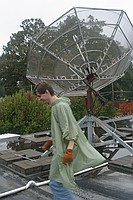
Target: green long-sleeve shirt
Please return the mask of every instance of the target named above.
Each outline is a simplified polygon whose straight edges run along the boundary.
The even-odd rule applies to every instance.
[[[104,162],[105,160],[102,155],[97,152],[89,143],[87,139],[78,124],[71,110],[70,105],[70,101],[69,99],[64,97],[60,97],[51,104],[51,129],[53,144],[53,158],[51,163],[49,179],[57,181],[62,183],[65,187],[70,188],[76,188],[77,186],[74,180],[74,173],[87,168],[96,166]],[[65,165],[62,163],[62,158],[70,140],[75,140],[74,151],[74,158],[73,162],[70,163]]]

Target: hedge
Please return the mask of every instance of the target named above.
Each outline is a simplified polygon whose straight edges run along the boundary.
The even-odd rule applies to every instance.
[[[24,90],[19,90],[21,91],[17,92],[11,96],[6,96],[0,100],[0,134],[9,132],[11,133],[26,134],[43,131],[50,129],[50,115],[51,115],[49,106],[39,101],[33,93],[29,91],[25,92]],[[83,116],[87,114],[86,107],[87,106],[83,103],[84,97],[70,97],[71,101],[71,107],[74,115],[77,120],[81,119]],[[101,109],[100,113],[106,115],[106,113],[108,117],[116,115],[116,108],[109,102],[108,104]],[[100,108],[100,104],[96,100],[96,105],[94,109],[97,110]]]
[[[39,101],[37,99],[34,94],[28,91],[29,92],[24,92],[24,90],[20,90],[20,91],[11,96],[7,96],[2,99],[0,103],[0,133],[10,132],[14,133],[25,134],[33,132],[42,131],[50,128],[50,108],[46,105]]]

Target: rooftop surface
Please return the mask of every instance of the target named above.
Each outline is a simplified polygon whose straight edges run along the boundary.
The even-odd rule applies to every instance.
[[[108,166],[104,166],[99,172],[100,173],[94,172],[87,172],[81,175],[79,175],[75,177],[76,181],[80,188],[74,191],[73,192],[77,200],[87,199],[90,200],[119,200],[117,199],[124,200],[132,200],[133,198],[133,174],[129,174],[123,173],[109,169]],[[48,185],[49,184],[47,184],[40,186],[33,186],[33,184],[29,185],[31,186],[29,187],[26,186],[31,183],[30,180],[25,179],[27,178],[22,177],[8,169],[1,166],[0,169],[0,198],[8,200],[30,200],[28,199],[37,200],[49,200],[53,199],[53,196]],[[114,159],[116,159],[130,154],[127,150],[123,149],[122,148],[114,157]],[[47,180],[35,180],[35,183],[41,183]],[[16,192],[13,194],[11,194],[11,190],[12,191]],[[22,191],[16,191],[20,189],[22,189]],[[8,195],[4,192],[9,192]],[[1,195],[4,194],[4,196]]]

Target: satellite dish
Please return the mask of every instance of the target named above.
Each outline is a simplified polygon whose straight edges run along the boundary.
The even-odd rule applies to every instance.
[[[26,75],[29,80],[35,84],[41,80],[45,80],[50,83],[58,95],[73,96],[78,96],[87,95],[87,101],[88,115],[82,118],[79,122],[80,127],[87,130],[88,137],[89,142],[93,144],[94,147],[100,147],[114,145],[114,141],[116,141],[114,148],[114,152],[111,152],[109,158],[110,158],[117,152],[117,148],[120,144],[132,153],[133,152],[133,148],[124,142],[116,133],[120,134],[120,133],[108,125],[108,124],[93,116],[91,112],[91,93],[95,91],[96,93],[100,90],[122,77],[125,73],[133,58],[133,26],[126,13],[122,10],[78,7],[71,9],[56,20],[44,29],[40,31],[38,35],[31,39],[32,42],[28,58],[27,75]],[[100,143],[95,143],[94,139],[93,122],[102,128],[106,133],[103,137],[99,138]],[[111,136],[112,140],[108,140]]]
[[[82,95],[86,95],[86,84],[93,85],[93,89],[97,92],[123,76],[132,59],[133,41],[133,27],[126,13],[122,10],[77,7],[71,9],[48,26],[32,39],[32,43],[29,54],[27,72],[27,78],[34,83],[36,83],[41,80],[45,80],[53,86],[57,94],[69,96]]]

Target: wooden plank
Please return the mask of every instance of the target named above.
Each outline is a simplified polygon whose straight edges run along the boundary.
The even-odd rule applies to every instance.
[[[0,164],[4,165],[8,165],[14,162],[14,161],[18,161],[23,159],[22,158],[12,154],[2,154],[4,155],[0,155]]]
[[[121,127],[117,129],[120,131],[128,132],[130,135],[133,134],[133,129],[131,128],[129,128]]]
[[[34,137],[37,138],[41,137],[45,137],[49,135],[50,135],[50,131],[47,131],[43,132],[38,132],[34,134]]]
[[[52,157],[50,156],[48,157],[43,157],[36,160],[37,163],[41,165],[42,169],[42,171],[49,169],[50,167]]]
[[[125,173],[129,173],[133,174],[133,157],[132,155],[128,155],[126,156],[115,160],[109,161],[108,166],[108,168],[118,171]]]
[[[38,151],[31,149],[24,149],[26,150],[21,150],[16,152],[15,155],[16,155],[20,156],[18,155],[23,156],[30,158],[34,158],[34,159],[39,157],[39,155],[40,157],[42,153]]]
[[[126,137],[131,136],[131,133],[125,132],[118,129],[119,131],[119,133],[115,133],[118,135],[122,138],[128,138]]]
[[[17,161],[19,162],[14,162],[12,165],[12,169],[19,173],[21,173],[23,175],[29,175],[27,176],[31,175],[30,176],[35,174],[39,175],[39,173],[43,174],[41,173],[44,172],[44,175],[46,171],[48,176],[48,170],[50,169],[51,157],[43,157],[41,158],[40,158],[34,161],[27,160]]]
[[[34,137],[34,135],[29,136],[31,135],[27,136],[22,136],[23,139],[30,140],[32,142],[39,143],[37,142],[42,142],[43,140],[43,142],[47,140],[49,137],[50,136],[38,137]]]
[[[33,174],[38,172],[41,171],[41,165],[33,161],[25,160],[21,160],[23,161],[15,162],[13,163],[12,166],[13,169],[18,172],[25,175]]]
[[[42,154],[41,152],[31,149],[27,149],[25,150],[21,150],[16,152],[16,151],[11,150],[9,151],[10,150],[6,151],[2,151],[0,157],[0,164],[4,165],[8,165],[13,163],[13,162],[22,160],[23,158],[23,160],[27,158],[34,159],[35,159],[39,158]]]
[[[32,148],[31,141],[29,140],[24,140],[23,142],[19,142],[19,145],[14,145],[14,150],[18,151]]]
[[[25,139],[30,141],[31,143],[31,148],[34,149],[38,149],[38,147],[42,147],[45,141],[47,141],[49,138],[49,136],[41,137],[34,137],[34,135],[26,137],[22,137],[25,138]]]
[[[15,151],[10,149],[6,149],[8,150],[4,150],[0,151],[0,155],[8,154],[11,153],[9,154],[14,153],[15,153]]]

